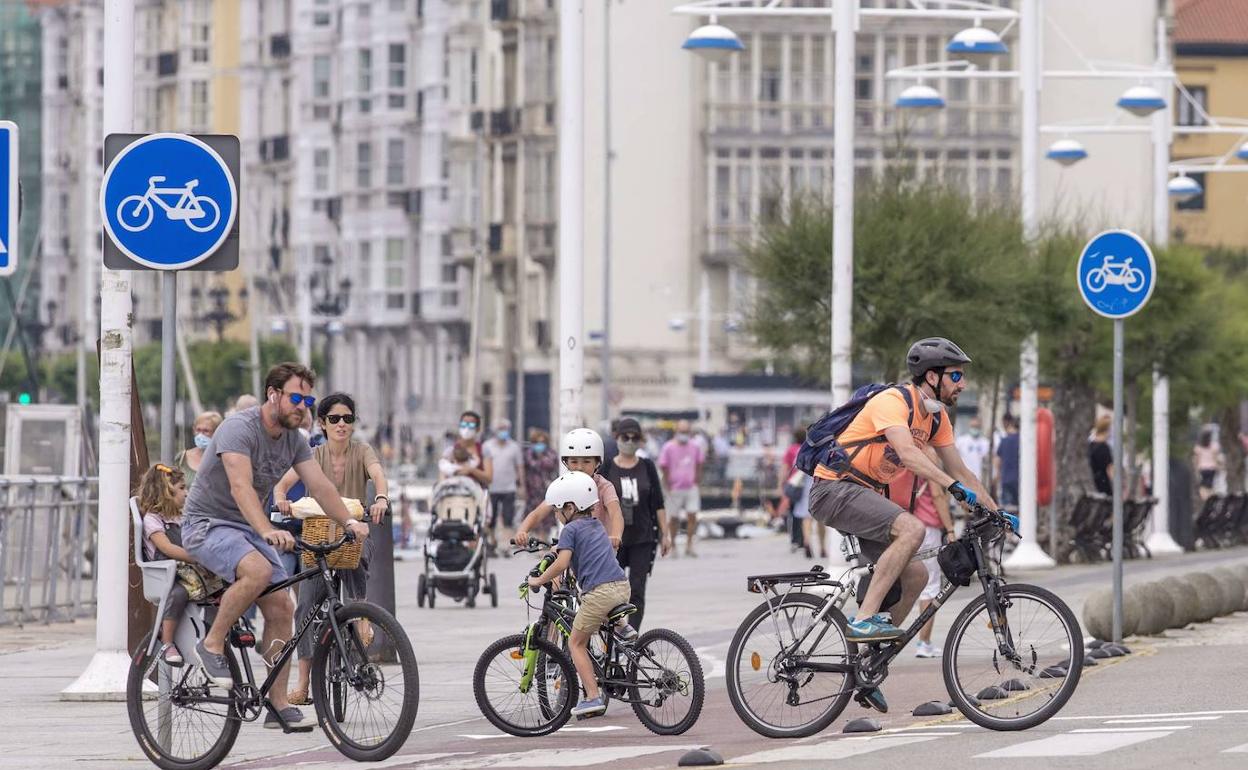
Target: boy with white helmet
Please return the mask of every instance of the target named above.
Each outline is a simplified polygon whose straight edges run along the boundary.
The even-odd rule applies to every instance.
[[[579,428],[568,432],[561,438],[558,447],[560,459],[568,472],[579,472],[591,476],[596,485],[597,501],[592,514],[604,525],[613,549],[619,547],[624,528],[624,520],[617,492],[611,482],[598,473],[604,457],[603,441],[597,432],[587,428]],[[548,517],[556,509],[548,502],[543,502],[527,515],[516,530],[514,542],[521,547],[527,544],[529,531]]]
[[[615,556],[615,550],[601,522],[592,516],[592,510],[600,502],[596,481],[585,473],[571,472],[557,478],[546,491],[545,504],[553,508],[564,527],[560,534],[556,559],[541,575],[528,577],[529,586],[535,589],[553,581],[571,566],[575,573],[581,591],[580,604],[574,619],[569,648],[576,670],[586,694],[586,699],[572,709],[572,715],[583,718],[600,715],[606,711],[605,701],[600,692],[588,650],[588,641],[606,621],[611,610],[629,600],[630,586]],[[628,639],[637,634],[622,618],[616,632]]]

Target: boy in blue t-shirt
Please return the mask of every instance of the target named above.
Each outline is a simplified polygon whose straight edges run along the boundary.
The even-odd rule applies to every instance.
[[[588,651],[589,638],[605,623],[611,610],[629,600],[630,586],[618,561],[605,528],[592,514],[598,499],[597,486],[593,478],[581,472],[571,472],[556,479],[547,490],[545,502],[553,507],[563,527],[557,547],[558,556],[541,576],[527,579],[530,587],[535,589],[554,580],[571,566],[574,571],[581,591],[580,606],[575,617],[569,646],[574,665],[586,693],[586,699],[573,708],[571,714],[581,718],[602,715],[607,708],[601,695]],[[627,639],[637,633],[624,621],[617,625],[617,633]]]

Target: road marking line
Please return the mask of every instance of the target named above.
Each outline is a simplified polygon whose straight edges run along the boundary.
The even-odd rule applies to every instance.
[[[483,754],[437,763],[438,770],[463,770],[494,767],[567,768],[583,767],[625,760],[653,754],[688,751],[699,747],[699,744],[673,744],[669,745],[640,745],[585,748],[547,748],[497,754]]]
[[[1190,729],[1191,725],[1160,725],[1155,727],[1133,727],[1111,728],[1089,728],[1072,730],[1069,734],[1108,733],[1130,733],[1139,732],[1143,733],[1160,731]]]
[[[510,737],[503,733],[498,733],[496,734],[461,734],[456,737],[478,741]]]
[[[1170,728],[1145,732],[1128,732],[1122,731],[1076,734],[1068,733],[1023,743],[976,755],[976,758],[1002,758],[1084,756],[1095,755],[1173,734]]]
[[[1133,719],[1125,719],[1107,720],[1104,724],[1136,724],[1159,723],[1194,721],[1212,721],[1221,719],[1221,716],[1190,716],[1186,717],[1164,717]]]
[[[557,731],[555,735],[580,732],[581,733],[599,733],[613,731],[627,730],[627,726],[617,725],[607,725],[609,726],[586,727],[564,727]]]
[[[1244,744],[1224,750],[1220,753],[1248,753],[1248,744]]]
[[[704,680],[708,679],[725,677],[726,667],[723,660],[709,653],[709,651],[713,647],[700,647],[695,649],[696,655],[703,661],[704,675]]]
[[[730,764],[759,764],[800,761],[811,762],[843,759],[895,747],[935,740],[937,736],[927,735],[897,736],[890,735],[867,738],[829,740],[821,743],[767,750],[729,759]]]
[[[1135,718],[1180,717],[1191,717],[1207,715],[1235,715],[1248,714],[1248,709],[1242,710],[1219,710],[1184,712],[1146,713],[1110,715],[1066,716],[1056,716],[1051,719],[1054,721],[1089,720],[1101,720]]]

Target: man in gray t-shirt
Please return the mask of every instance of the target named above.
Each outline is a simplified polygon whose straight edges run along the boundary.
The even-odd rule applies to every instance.
[[[224,653],[226,633],[253,602],[258,605],[265,619],[261,655],[272,662],[291,638],[294,607],[289,591],[275,591],[261,597],[264,590],[289,578],[275,549],[290,551],[296,545],[292,534],[274,526],[262,505],[276,483],[292,466],[326,514],[363,541],[370,531],[365,523],[351,519],[336,489],[312,455],[298,429],[316,399],[310,395],[316,376],[302,364],[284,363],[273,367],[266,377],[266,400],[260,405],[236,413],[222,423],[205,450],[199,473],[184,507],[183,546],[198,563],[232,583],[222,596],[214,623],[195,652],[208,675],[217,686],[229,689],[233,682]],[[286,689],[288,671],[285,666],[275,677],[269,697],[289,729],[312,730],[314,721],[289,704]],[[264,726],[278,728],[283,725],[269,713]]]
[[[489,487],[489,494],[491,506],[490,529],[492,534],[500,524],[503,532],[495,537],[495,542],[505,543],[511,538],[515,515],[517,494],[523,495],[523,452],[520,446],[511,436],[511,422],[503,418],[495,424],[495,435],[483,445],[482,453],[484,458],[491,461],[492,475]]]

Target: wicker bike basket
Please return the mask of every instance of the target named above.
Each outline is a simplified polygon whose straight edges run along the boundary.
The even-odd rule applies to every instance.
[[[333,542],[342,536],[342,527],[326,516],[316,516],[304,520],[302,538],[305,542],[315,545],[322,545]],[[363,543],[358,540],[345,544],[326,555],[328,567],[336,569],[356,569],[359,565],[363,550]],[[309,567],[316,564],[315,554],[303,550],[301,557],[303,565]]]

